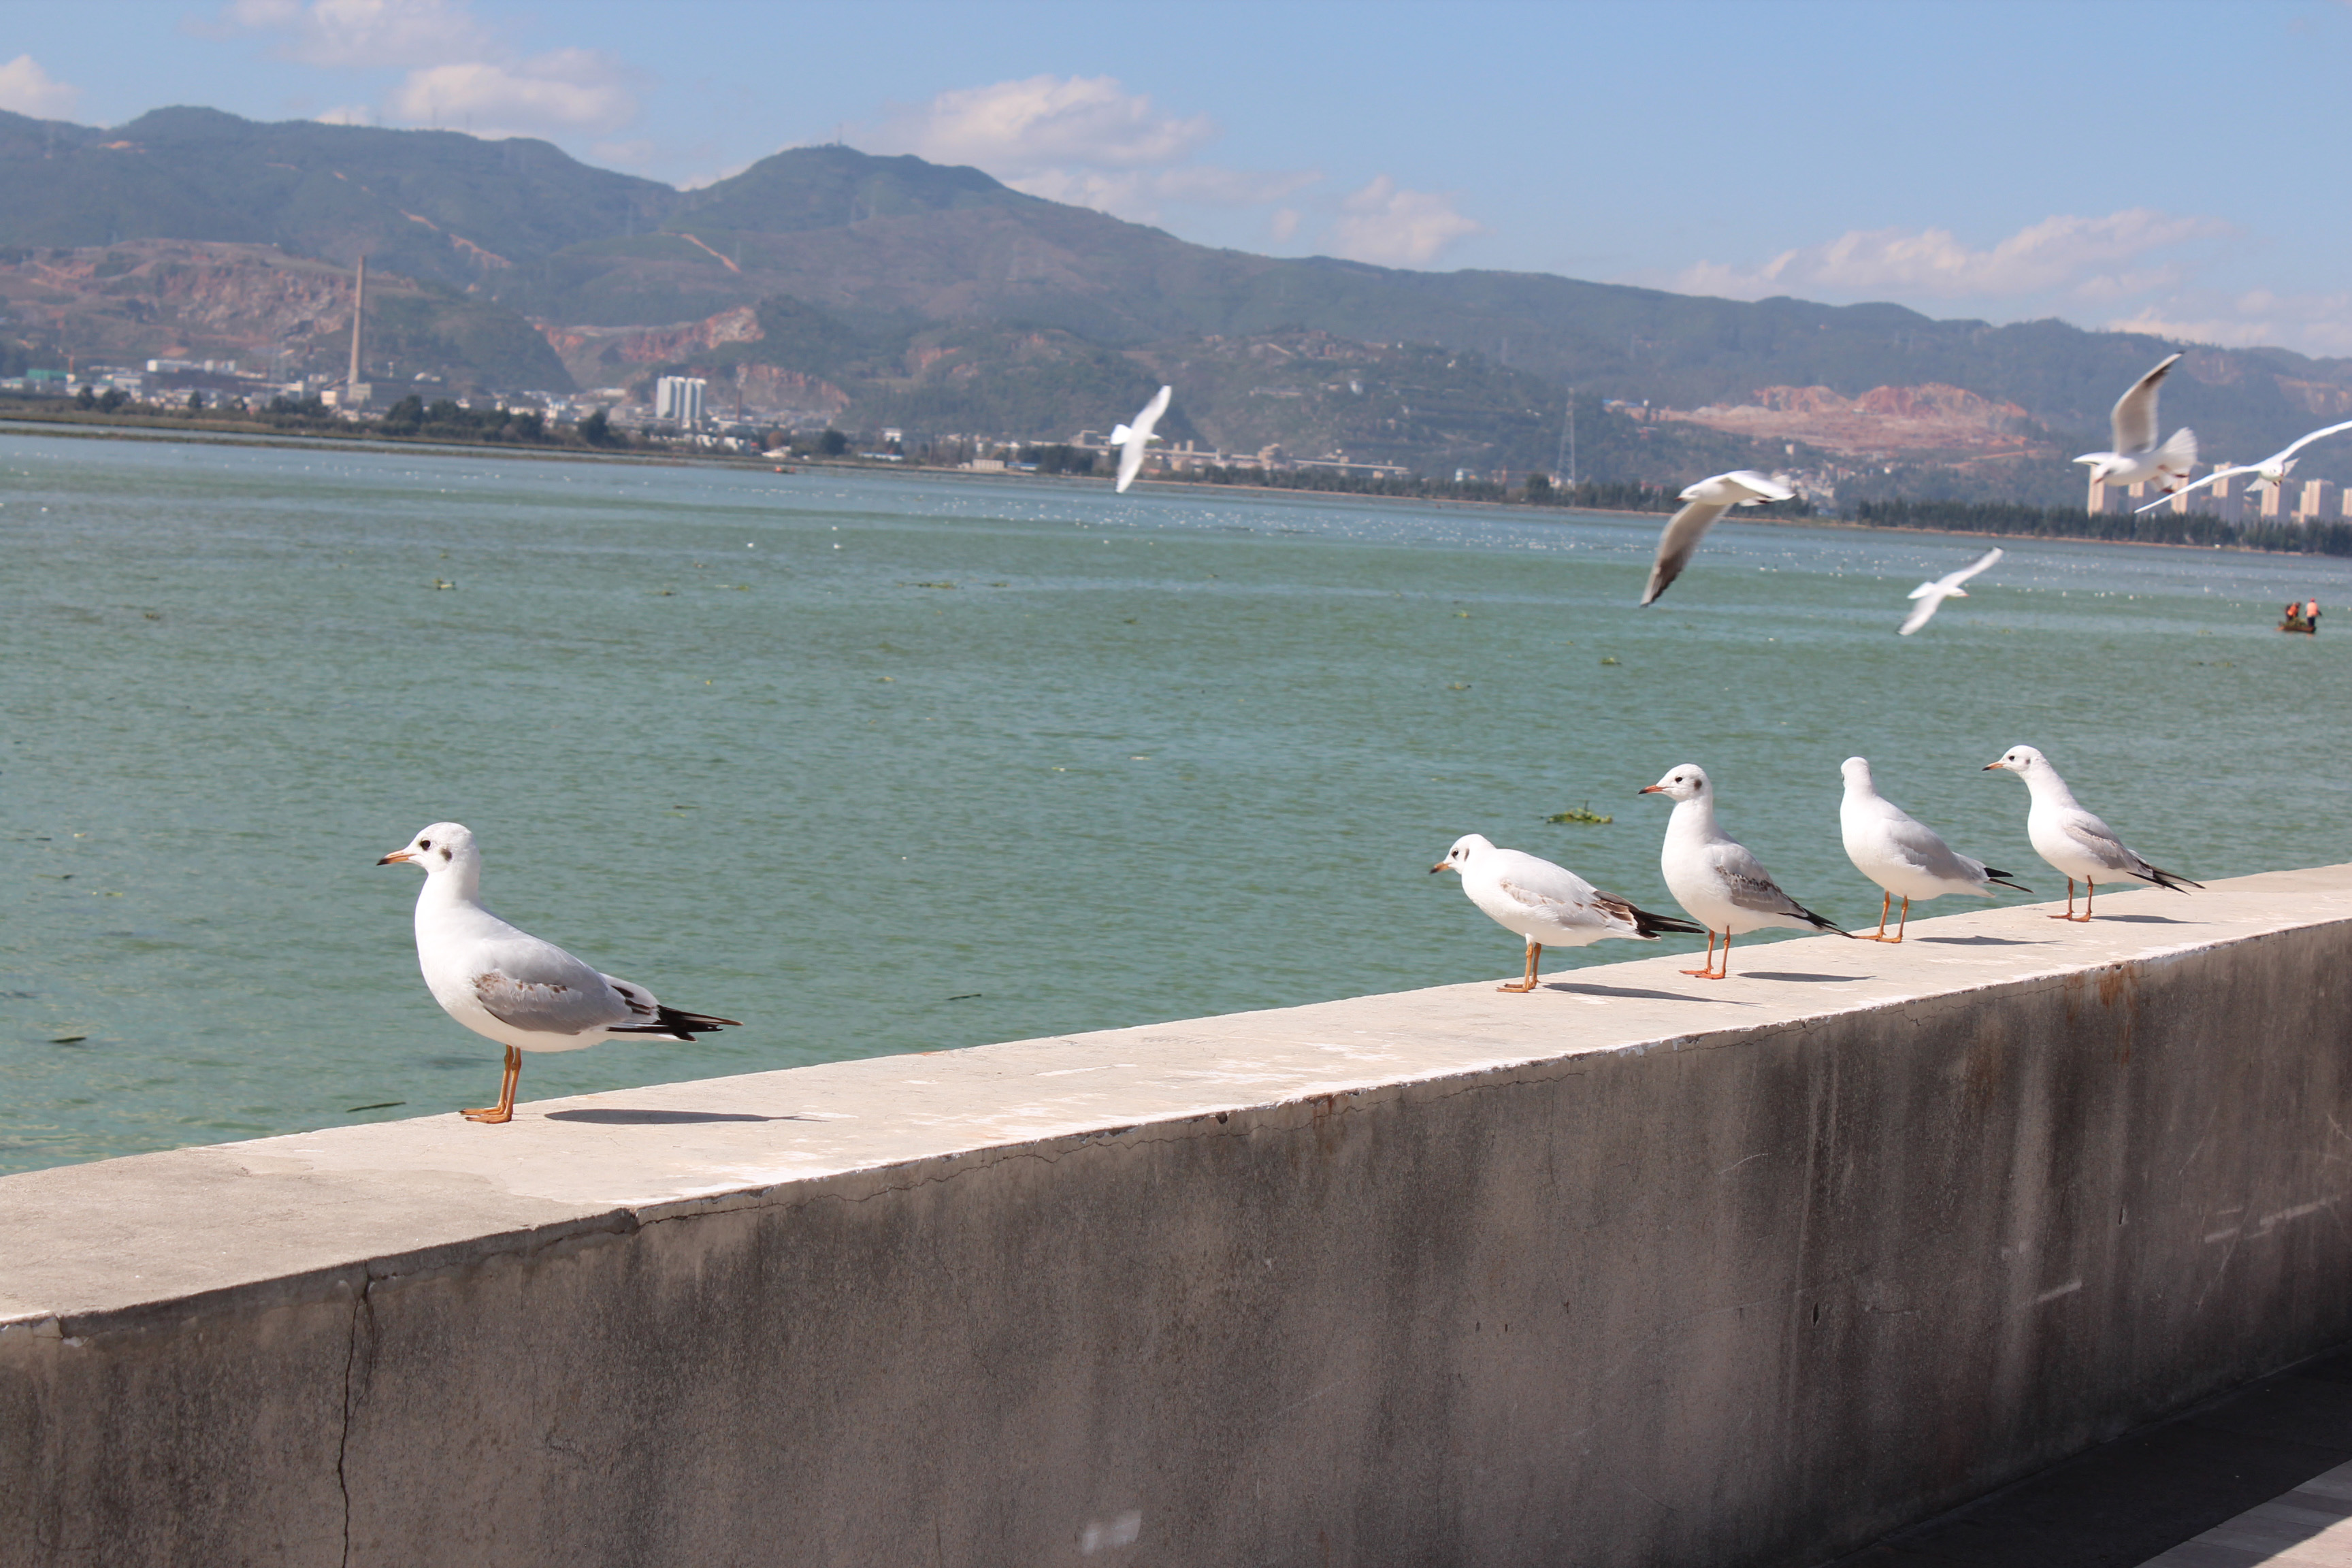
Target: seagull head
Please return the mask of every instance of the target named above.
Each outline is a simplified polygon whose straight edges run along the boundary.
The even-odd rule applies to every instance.
[[[2021,774],[2029,773],[2034,769],[2047,766],[2046,760],[2037,749],[2030,746],[2016,746],[2005,752],[2002,756],[1985,765],[1985,771],[2004,770],[2016,772]]]
[[[1694,764],[1682,764],[1673,769],[1658,782],[1636,793],[1643,794],[1662,794],[1677,802],[1681,802],[1706,797],[1710,792],[1710,783],[1704,770]]]
[[[1491,841],[1481,835],[1468,834],[1457,839],[1443,860],[1430,868],[1432,873],[1448,870],[1461,872],[1473,854],[1481,850],[1489,850],[1495,847]]]
[[[452,868],[466,868],[478,867],[478,854],[473,836],[466,826],[453,822],[437,822],[420,830],[404,847],[383,856],[376,864],[412,863],[421,866],[430,876]]]
[[[1875,787],[1869,762],[1860,756],[1847,758],[1842,764],[1841,771],[1845,786],[1849,791],[1869,793]]]

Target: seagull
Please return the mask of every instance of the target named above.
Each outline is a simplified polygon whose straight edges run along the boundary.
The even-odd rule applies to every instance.
[[[1139,471],[1147,445],[1155,438],[1153,429],[1169,406],[1173,389],[1164,384],[1156,395],[1135,417],[1132,426],[1123,424],[1116,426],[1110,437],[1111,444],[1120,448],[1115,493],[1125,493]]]
[[[1995,547],[1969,566],[1935,580],[1921,584],[1907,597],[1920,601],[1898,629],[1898,635],[1909,636],[1924,626],[1936,614],[1946,598],[1969,596],[1961,584],[1987,569],[2003,557],[2004,550]]]
[[[1791,499],[1796,491],[1781,480],[1750,470],[1737,470],[1705,479],[1682,490],[1678,498],[1687,503],[1673,516],[1661,535],[1655,560],[1640,602],[1644,606],[1654,601],[1685,568],[1707,530],[1723,512],[1734,506],[1752,506]]]
[[[1753,854],[1721,830],[1715,818],[1712,785],[1703,768],[1685,763],[1638,794],[1664,794],[1675,802],[1660,854],[1663,877],[1676,900],[1708,931],[1707,967],[1685,973],[1700,978],[1727,979],[1732,935],[1771,927],[1811,928],[1853,936],[1834,923],[1803,908],[1777,886]],[[1724,941],[1722,969],[1715,969],[1714,940],[1719,931]]]
[[[1840,814],[1844,848],[1855,867],[1884,890],[1879,931],[1868,940],[1900,943],[1910,901],[1965,891],[1993,899],[1989,883],[2031,893],[2003,872],[1952,850],[1943,838],[1876,792],[1868,761],[1856,755],[1842,763],[1844,790]],[[1896,934],[1889,938],[1884,929],[1895,896],[1904,900]]]
[[[2177,352],[2158,363],[2120,397],[2110,413],[2115,450],[2081,455],[2073,461],[2091,467],[2091,479],[2126,486],[2152,479],[2162,480],[2168,492],[2178,489],[2196,463],[2197,447],[2195,434],[2185,426],[2158,447],[2158,394],[2161,381],[2182,355]]]
[[[2037,854],[2068,879],[2067,912],[2048,918],[2089,921],[2095,876],[2129,877],[2179,892],[2203,885],[2153,866],[2126,846],[2105,822],[2081,806],[2053,766],[2032,746],[2017,746],[1985,766],[1985,771],[2006,770],[2020,773],[2030,791],[2029,837]],[[2074,915],[2074,882],[2079,877],[2085,884],[2084,914]]]
[[[462,825],[441,821],[421,830],[407,846],[383,857],[376,864],[411,863],[422,866],[426,877],[415,908],[415,926],[420,969],[434,997],[457,1022],[506,1047],[499,1101],[493,1107],[467,1109],[465,1118],[488,1124],[510,1121],[522,1051],[556,1052],[583,1048],[616,1037],[692,1042],[698,1034],[741,1026],[737,1021],[672,1009],[638,986],[596,970],[571,953],[500,921],[477,899],[481,860],[473,835]]]
[[[2352,428],[2352,420],[2308,433],[2280,451],[2252,465],[2221,467],[2206,476],[2181,487],[2174,495],[2183,494],[2221,479],[2246,473],[2257,476],[2251,488],[2258,490],[2265,487],[2283,487],[2286,475],[2295,465],[2294,454],[2312,442]],[[2143,513],[2165,502],[2169,497],[2160,497],[2135,510]]]
[[[1538,964],[1544,945],[1580,947],[1608,938],[1654,940],[1662,932],[1702,934],[1702,926],[1645,911],[1617,897],[1601,892],[1568,869],[1524,852],[1497,847],[1483,836],[1473,834],[1459,838],[1431,873],[1454,870],[1470,900],[1499,924],[1526,939],[1526,974],[1523,983],[1501,984],[1497,989],[1517,993],[1531,992],[1538,984]]]

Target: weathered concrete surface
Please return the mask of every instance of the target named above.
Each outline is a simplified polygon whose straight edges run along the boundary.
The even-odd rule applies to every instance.
[[[1901,948],[1824,938],[1739,952],[1730,983],[1687,980],[1672,956],[1582,971],[1524,998],[1479,984],[1289,1010],[541,1102],[502,1129],[437,1118],[144,1156],[0,1179],[0,1563],[1302,1563],[1780,1564],[1818,1561],[2180,1405],[2352,1337],[2352,1093],[2342,980],[2352,951],[2352,866],[2108,898],[2088,928],[2018,907],[1923,921]]]

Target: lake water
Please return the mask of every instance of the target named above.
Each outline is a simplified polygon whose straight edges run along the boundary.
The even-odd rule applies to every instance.
[[[1655,863],[1666,806],[1633,793],[1679,762],[1711,770],[1727,823],[1801,900],[1848,923],[1875,918],[1878,900],[1838,846],[1839,762],[1868,754],[1885,790],[1970,851],[2055,894],[2063,886],[2026,847],[2022,786],[1980,765],[2016,742],[2042,745],[2085,798],[2153,860],[2200,879],[2352,858],[2341,698],[2352,614],[2315,640],[2271,629],[2291,594],[2347,606],[2351,562],[2028,541],[1915,638],[1894,637],[1912,584],[1971,560],[1982,540],[1727,523],[1658,606],[1634,608],[1657,521],[1101,486],[19,437],[0,439],[0,1170],[447,1110],[493,1096],[499,1052],[444,1017],[417,978],[408,921],[418,874],[373,862],[433,819],[465,821],[484,843],[491,907],[680,1005],[748,1020],[696,1045],[616,1045],[527,1062],[524,1098],[1003,1040],[1517,973],[1520,947],[1427,868],[1465,830],[1559,859],[1639,903],[1671,910]],[[1550,957],[1551,970],[1654,951],[1612,942]],[[1555,826],[1544,816],[1587,802],[1612,825]]]

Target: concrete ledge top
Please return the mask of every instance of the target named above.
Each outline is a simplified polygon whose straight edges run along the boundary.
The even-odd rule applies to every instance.
[[[1719,1047],[1808,1022],[1986,989],[2052,984],[2116,964],[2156,961],[2248,938],[2352,919],[2352,864],[2234,879],[2186,896],[2152,889],[2101,893],[2093,924],[2053,923],[2051,903],[1980,909],[1915,923],[1902,946],[1819,937],[1735,950],[1733,978],[1717,984],[1683,975],[1696,955],[1680,953],[1565,972],[1528,996],[1497,993],[1493,980],[1283,1009],[622,1090],[521,1105],[508,1126],[479,1127],[451,1113],[66,1166],[0,1178],[0,1331],[68,1332],[71,1321],[363,1266],[375,1259],[511,1249],[521,1236],[617,1228],[733,1204],[795,1201],[782,1187],[892,1165],[1171,1124],[1220,1113],[1618,1052]],[[1496,931],[1496,959],[1517,958],[1510,938]]]

